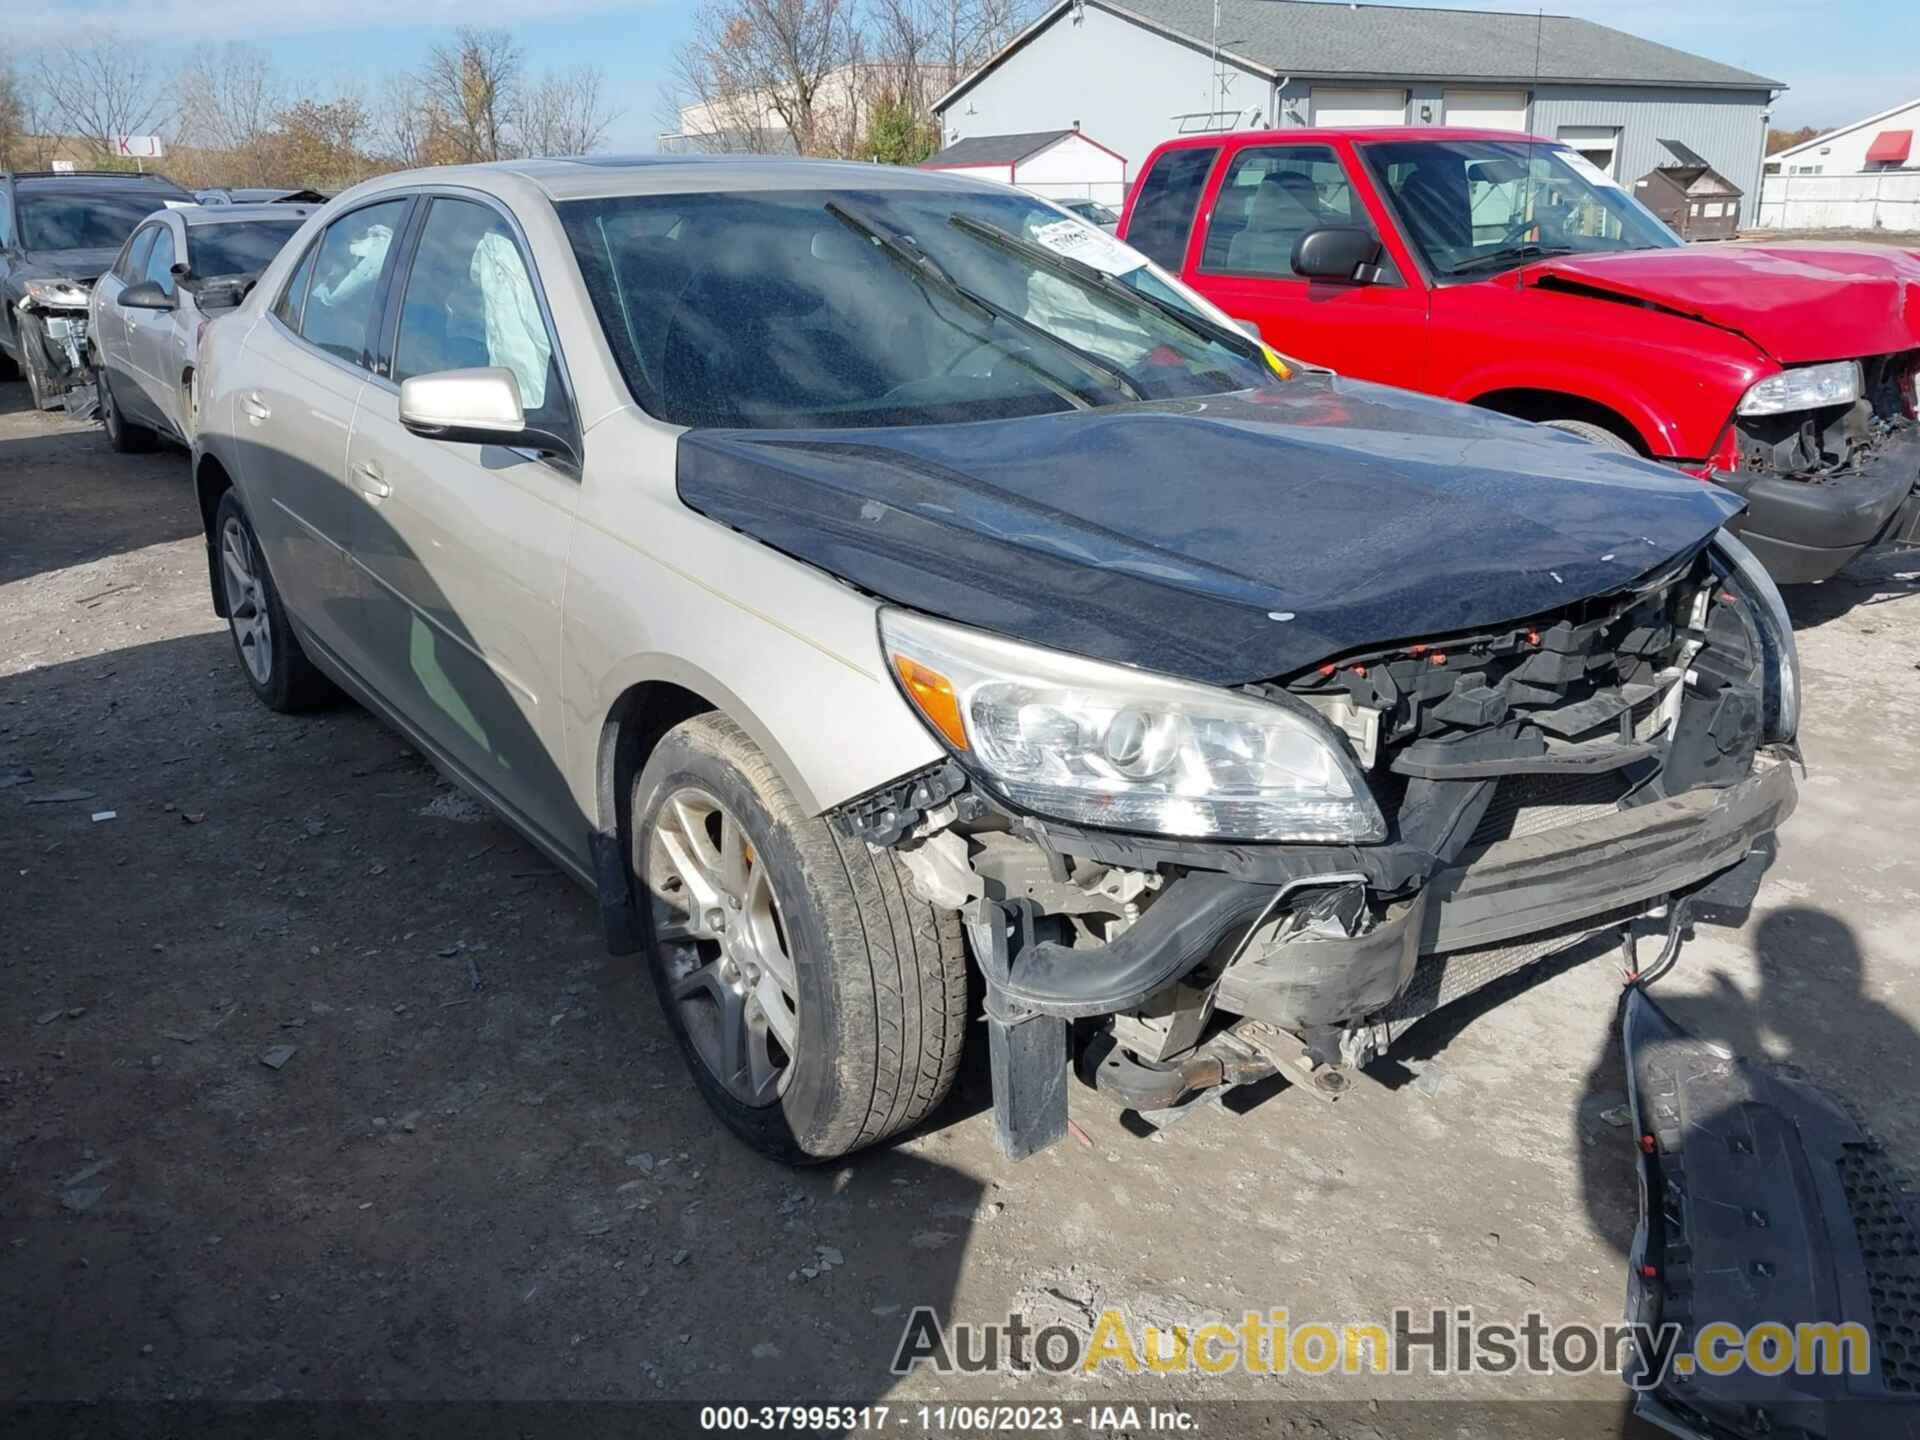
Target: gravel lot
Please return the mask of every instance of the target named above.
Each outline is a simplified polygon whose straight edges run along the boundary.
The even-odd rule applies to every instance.
[[[1110,1304],[1181,1321],[1284,1305],[1296,1319],[1384,1319],[1396,1304],[1604,1323],[1619,1316],[1635,1197],[1629,1140],[1604,1114],[1625,1100],[1613,1041],[1614,960],[1562,964],[1413,1031],[1384,1076],[1332,1107],[1280,1085],[1199,1105],[1162,1132],[1138,1135],[1090,1091],[1073,1097],[1084,1139],[1010,1166],[991,1147],[983,1042],[974,1046],[958,1093],[921,1134],[846,1166],[795,1174],[762,1162],[719,1132],[684,1076],[643,973],[599,949],[589,900],[356,707],[285,718],[253,704],[213,614],[184,456],[116,457],[96,427],[26,411],[22,385],[0,390],[0,1402],[891,1399],[1284,1400],[1293,1409],[1221,1411],[1211,1433],[1622,1435],[1623,1395],[1610,1377],[1067,1381],[887,1374],[906,1309],[925,1302],[958,1319],[1067,1318]],[[1688,1023],[1745,1051],[1784,1057],[1849,1095],[1909,1169],[1920,1159],[1920,967],[1911,938],[1920,873],[1920,561],[1880,556],[1793,600],[1808,677],[1807,778],[1753,923],[1742,933],[1703,929],[1659,992]],[[1440,1417],[1399,1402],[1464,1403]]]

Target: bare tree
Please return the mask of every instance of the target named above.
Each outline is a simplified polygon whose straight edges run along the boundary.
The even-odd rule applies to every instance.
[[[540,156],[580,155],[590,153],[600,145],[618,113],[608,100],[605,74],[598,66],[584,65],[561,71],[548,72],[539,83],[525,90],[516,119],[519,144],[524,154]]]
[[[0,170],[32,168],[23,163],[27,147],[30,104],[26,89],[14,65],[11,55],[0,53]]]
[[[181,144],[210,152],[206,162],[227,184],[260,186],[273,182],[276,158],[275,133],[279,115],[287,107],[286,88],[262,50],[234,42],[222,48],[196,51],[182,70],[177,83],[179,114],[177,137]]]
[[[434,154],[439,131],[437,114],[427,100],[419,76],[405,71],[386,75],[371,120],[370,149],[381,159],[399,168],[413,168],[435,163]]]
[[[40,52],[38,61],[54,124],[86,141],[102,159],[114,155],[114,136],[153,134],[167,117],[167,106],[148,57],[148,47],[122,44],[114,31],[87,31],[91,38],[50,47]]]
[[[510,125],[520,103],[520,93],[524,80],[524,59],[518,43],[507,30],[465,27],[457,31],[451,43],[434,47],[419,78],[423,96],[446,129],[457,162],[493,161],[511,156],[513,148]]]
[[[847,73],[856,57],[857,36],[848,0],[703,0],[696,13],[693,37],[676,54],[671,92],[676,108],[676,128],[696,148],[716,150],[771,150],[792,148],[804,154],[832,153],[840,124],[832,112],[839,88],[828,83],[837,72]]]

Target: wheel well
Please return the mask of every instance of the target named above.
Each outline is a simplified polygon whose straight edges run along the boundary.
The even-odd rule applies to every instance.
[[[1527,421],[1576,420],[1598,425],[1625,440],[1640,454],[1647,455],[1649,450],[1634,425],[1614,410],[1597,402],[1561,392],[1530,389],[1508,389],[1479,396],[1472,404]]]
[[[656,746],[668,731],[691,717],[717,708],[714,704],[692,690],[667,681],[652,681],[633,685],[614,702],[604,723],[600,745],[597,782],[601,834],[617,842],[623,866],[631,852],[631,804],[633,784]]]
[[[233,485],[231,478],[217,459],[209,456],[202,458],[195,472],[196,493],[203,522],[203,530],[210,539],[213,531],[215,513],[221,497]]]

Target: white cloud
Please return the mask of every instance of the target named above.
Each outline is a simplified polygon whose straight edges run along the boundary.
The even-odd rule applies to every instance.
[[[111,32],[123,38],[168,42],[251,41],[304,33],[418,26],[496,25],[513,27],[636,6],[629,0],[402,0],[193,0],[105,0],[93,5],[62,4],[55,0],[27,0],[24,9],[11,7],[7,29],[14,35],[72,36],[76,32]]]

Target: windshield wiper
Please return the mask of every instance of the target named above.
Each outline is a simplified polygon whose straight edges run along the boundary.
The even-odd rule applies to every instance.
[[[1025,335],[1038,338],[1072,358],[1077,363],[1101,377],[1103,383],[1139,402],[1148,398],[1138,384],[1123,371],[966,287],[910,239],[864,218],[837,201],[827,201],[824,208],[844,224],[867,239],[916,280],[937,287],[990,320],[998,320]],[[1082,409],[1093,408],[1086,400],[1017,354],[1005,350],[1008,358],[1037,376],[1047,388]]]
[[[1533,243],[1496,250],[1461,261],[1443,272],[1450,276],[1546,256],[1570,254],[1574,251],[1572,246],[1545,246]]]
[[[1170,301],[1125,284],[1119,278],[1088,263],[1027,240],[990,223],[955,212],[949,218],[949,224],[967,233],[1129,306],[1148,308],[1206,342],[1219,344],[1246,359],[1261,360],[1256,344],[1246,335],[1215,324]]]

